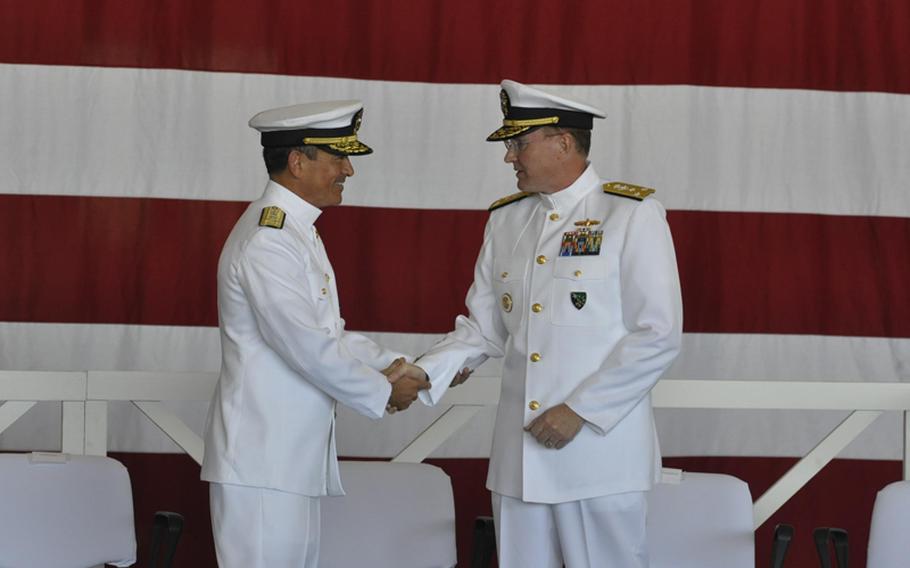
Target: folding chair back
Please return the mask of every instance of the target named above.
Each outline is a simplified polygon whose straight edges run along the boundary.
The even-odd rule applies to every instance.
[[[412,464],[381,462],[340,461],[340,472],[346,495],[321,499],[322,520],[319,567],[324,568],[348,568],[354,566],[369,566],[375,568],[450,568],[456,565],[455,524],[454,504],[450,478],[440,469],[427,464]]]
[[[900,481],[888,485],[877,494],[873,510],[868,547],[867,568],[903,568],[910,565],[910,498],[910,481]]]
[[[747,484],[731,475],[683,472],[679,482],[657,484],[648,494],[648,535],[651,568],[755,568],[752,500]]]
[[[0,501],[3,513],[0,517],[0,565],[4,568],[67,568],[93,566],[107,563],[116,566],[130,566],[136,562],[136,544],[130,479],[125,467],[115,460],[105,457],[34,453],[30,454],[0,454]]]

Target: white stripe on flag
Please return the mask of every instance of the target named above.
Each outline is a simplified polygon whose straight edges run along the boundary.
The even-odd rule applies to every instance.
[[[509,166],[502,164],[503,148],[482,142],[500,120],[496,85],[429,84],[252,74],[0,64],[0,87],[12,112],[0,113],[0,129],[15,138],[0,157],[0,191],[7,193],[84,195],[250,201],[260,194],[265,178],[256,134],[245,126],[247,119],[262,108],[318,99],[362,98],[367,106],[361,137],[378,151],[354,161],[358,173],[344,196],[347,205],[432,209],[483,209],[496,198],[516,190]],[[606,109],[609,118],[596,126],[591,159],[602,175],[658,188],[660,200],[670,209],[910,216],[910,161],[900,149],[910,146],[910,95],[878,93],[670,86],[562,86],[560,92]],[[35,157],[51,147],[59,149],[53,169]]]

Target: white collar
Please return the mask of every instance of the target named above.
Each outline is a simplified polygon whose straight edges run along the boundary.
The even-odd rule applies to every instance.
[[[565,188],[556,192],[550,193],[540,193],[538,194],[544,206],[549,210],[568,210],[572,208],[588,194],[592,188],[599,185],[600,179],[590,162],[582,173],[572,184]]]
[[[322,211],[277,182],[270,180],[267,184],[262,198],[279,206],[286,214],[288,218],[293,219],[294,223],[303,226],[309,226],[313,225],[320,215]]]

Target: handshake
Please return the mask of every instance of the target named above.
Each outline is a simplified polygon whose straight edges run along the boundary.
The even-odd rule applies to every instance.
[[[403,358],[398,358],[382,372],[392,385],[392,391],[386,409],[389,414],[408,408],[417,397],[419,391],[429,389],[431,385],[428,377],[425,371],[415,365],[406,362]]]
[[[407,409],[417,397],[419,391],[429,389],[431,385],[429,378],[423,369],[413,364],[405,362],[404,358],[398,358],[382,372],[392,385],[392,391],[386,409],[390,415],[397,411]],[[457,374],[452,382],[452,386],[464,382],[473,371],[466,368]]]

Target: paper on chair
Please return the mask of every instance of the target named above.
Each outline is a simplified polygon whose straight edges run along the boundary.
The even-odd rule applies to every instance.
[[[67,453],[45,452],[33,452],[29,454],[29,463],[45,463],[49,464],[60,463],[66,463],[69,457]]]
[[[661,469],[661,478],[660,483],[669,484],[679,484],[682,479],[683,470],[675,468],[667,468],[665,467]]]

